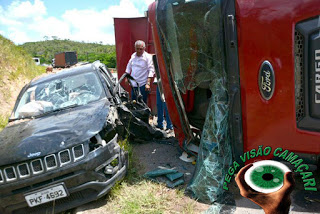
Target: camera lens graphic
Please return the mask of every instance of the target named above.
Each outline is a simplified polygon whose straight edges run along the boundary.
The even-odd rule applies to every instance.
[[[279,162],[270,160],[265,160],[263,161],[255,162],[251,168],[249,168],[245,174],[245,180],[248,185],[253,189],[259,192],[265,193],[269,193],[274,192],[280,189],[283,185],[284,177],[285,173],[290,171],[290,169],[285,165]]]

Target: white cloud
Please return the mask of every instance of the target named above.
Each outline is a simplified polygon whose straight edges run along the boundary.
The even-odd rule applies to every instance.
[[[11,3],[8,8],[7,14],[6,14],[8,18],[10,18],[18,20],[23,20],[25,21],[27,19],[36,19],[39,17],[41,17],[46,14],[46,7],[45,7],[43,2],[39,0],[35,0],[33,5],[30,1],[19,2],[21,1],[15,1]]]
[[[2,25],[2,27],[7,26],[16,26],[21,25],[24,23],[11,19],[7,18],[4,16],[0,16],[0,25]]]
[[[30,26],[37,25],[38,21],[42,19],[42,18],[46,13],[46,9],[42,1],[38,0],[35,0],[33,4],[29,1],[19,2],[21,1],[14,1],[5,9],[2,7],[0,7],[0,23],[2,34],[11,40],[18,44],[37,39],[37,38],[31,39],[30,35],[28,37]]]
[[[69,38],[71,34],[70,31],[70,26],[62,20],[60,20],[54,17],[50,17],[45,19],[41,18],[36,22],[33,24],[31,24],[27,27],[31,30],[37,33],[41,39],[45,36],[56,36],[60,38]]]
[[[111,6],[109,8],[101,10],[89,10],[91,9],[81,10],[75,9],[66,11],[61,17],[48,16],[44,1],[38,0],[33,0],[22,1],[15,0],[6,8],[2,8],[0,5],[0,29],[4,35],[16,43],[20,44],[25,42],[42,40],[46,36],[56,36],[62,39],[69,39],[78,41],[93,42],[98,42],[102,41],[105,44],[114,44],[115,40],[114,35],[114,23],[113,18],[134,17],[139,17],[143,16],[143,11],[141,9],[147,10],[147,6],[155,0],[120,0],[120,4]]]
[[[115,5],[110,7],[106,10],[105,9],[105,13],[109,14],[112,17],[132,17],[143,16],[143,13],[140,13],[138,9],[134,6],[133,2],[129,0],[121,0],[119,5]]]
[[[21,24],[19,22],[11,18],[8,18],[9,14],[9,13],[5,11],[1,5],[0,6],[0,25],[3,29],[4,26],[9,26]]]
[[[9,31],[8,35],[6,37],[18,44],[24,43],[26,41],[31,41],[31,37],[30,39],[26,33],[15,28],[10,28]]]
[[[72,34],[70,39],[81,41],[99,42],[101,41],[105,44],[114,44],[115,40],[114,35],[113,17],[133,17],[142,16],[142,14],[136,9],[131,1],[127,0],[121,0],[119,5],[112,6],[105,10],[100,11],[92,10],[73,10],[67,11],[62,15],[62,19],[70,26]]]

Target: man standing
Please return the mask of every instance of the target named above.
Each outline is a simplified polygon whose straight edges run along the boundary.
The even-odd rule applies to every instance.
[[[156,96],[157,114],[157,125],[156,127],[160,129],[163,129],[164,112],[165,112],[166,124],[166,130],[173,130],[173,126],[169,115],[166,103],[164,99],[164,97],[162,97],[160,93],[159,86],[161,87],[161,85],[159,83],[157,86]],[[157,85],[158,81],[162,81],[160,79],[158,80],[156,76],[153,83]]]
[[[133,85],[132,94],[132,100],[137,100],[135,92],[137,93],[138,89],[138,87],[137,83],[140,84],[139,85],[140,91],[143,97],[143,101],[147,104],[147,96],[151,89],[150,85],[151,79],[154,75],[154,67],[151,55],[145,51],[145,42],[140,40],[139,40],[135,42],[135,48],[136,52],[132,54],[131,58],[129,61],[125,72],[130,74],[137,82],[136,84],[136,82],[132,81],[131,82],[132,87]]]

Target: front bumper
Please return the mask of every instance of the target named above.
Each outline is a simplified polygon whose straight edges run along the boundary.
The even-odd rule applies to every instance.
[[[0,213],[20,214],[21,213],[57,213],[97,199],[102,196],[108,193],[110,189],[114,186],[116,182],[120,180],[125,176],[128,166],[128,158],[126,153],[120,149],[120,147],[117,143],[117,135],[105,146],[99,148],[88,153],[85,158],[69,165],[43,174],[9,184],[3,185],[0,186]],[[26,194],[48,187],[46,186],[63,183],[69,195],[67,197],[63,198],[33,207],[29,207],[25,199]],[[115,166],[113,172],[108,174],[104,172],[105,167],[111,163],[111,162],[117,158],[117,166]]]

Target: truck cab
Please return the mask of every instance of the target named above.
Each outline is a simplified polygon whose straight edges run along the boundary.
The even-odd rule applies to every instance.
[[[190,143],[197,142],[196,136],[200,136],[203,149],[211,150],[220,144],[230,148],[233,159],[237,160],[244,153],[263,146],[288,150],[300,155],[307,163],[318,165],[320,150],[320,126],[318,78],[320,51],[320,26],[319,22],[320,2],[316,0],[304,2],[298,1],[263,1],[256,2],[241,0],[225,0],[217,1],[209,0],[177,1],[159,0],[148,7],[149,20],[153,30],[155,50],[167,104],[181,146],[187,150]]]
[[[320,0],[301,1],[297,0],[289,1],[205,0],[158,0],[149,6],[147,14],[148,26],[138,27],[129,21],[123,20],[130,25],[129,33],[119,31],[115,20],[117,59],[125,59],[121,54],[131,46],[120,43],[118,39],[133,43],[137,39],[141,39],[153,46],[152,50],[156,57],[155,61],[157,78],[161,79],[159,87],[163,88],[163,93],[180,147],[189,154],[198,156],[192,183],[189,187],[197,198],[203,201],[216,202],[228,187],[224,185],[243,166],[249,163],[265,159],[275,159],[288,165],[294,171],[301,162],[309,170],[319,168],[320,148],[320,75]],[[313,179],[312,191],[318,190]],[[131,33],[137,31],[147,37]]]

